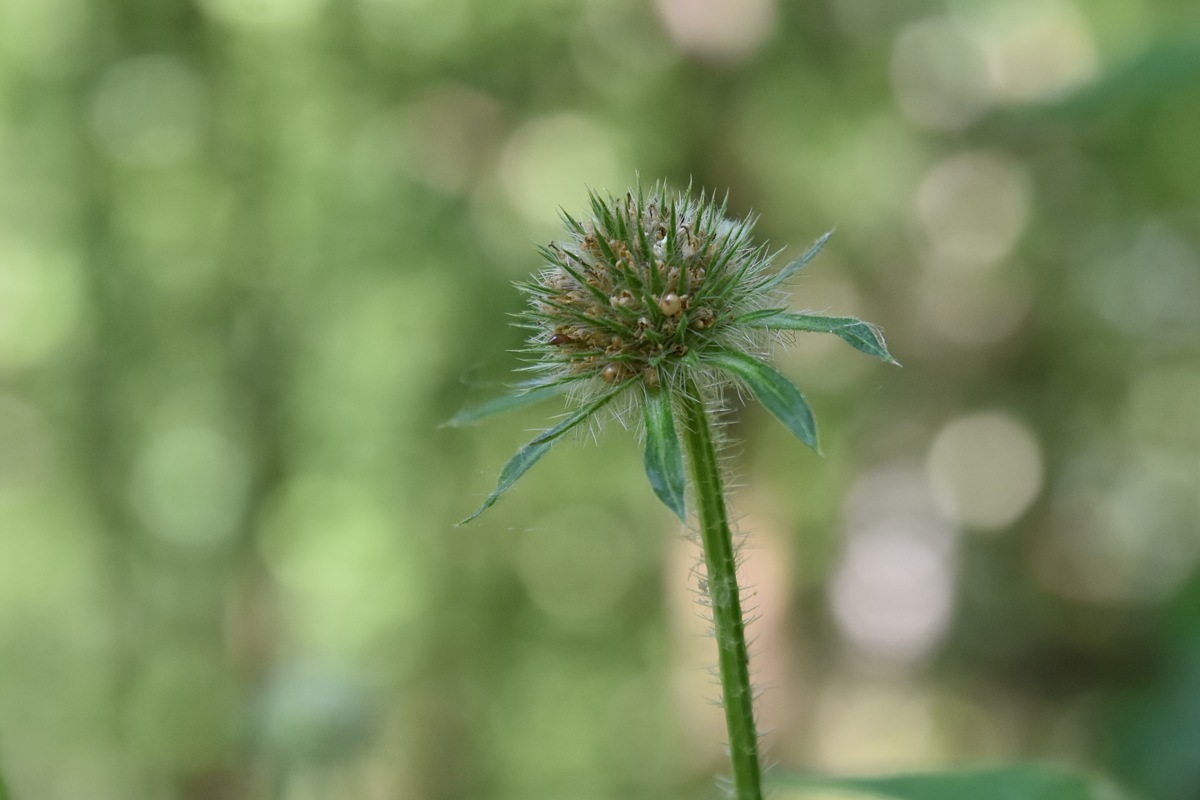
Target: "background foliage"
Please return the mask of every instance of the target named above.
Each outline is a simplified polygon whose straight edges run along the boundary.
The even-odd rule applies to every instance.
[[[690,596],[696,552],[646,486],[633,437],[610,429],[602,446],[561,447],[474,528],[450,528],[485,495],[500,464],[554,408],[469,431],[437,429],[467,399],[483,399],[512,366],[514,281],[538,266],[532,244],[556,236],[555,207],[582,210],[587,186],[619,193],[639,175],[728,191],[733,213],[761,213],[759,233],[795,254],[829,227],[838,234],[794,286],[795,306],[878,321],[904,370],[878,365],[831,338],[804,334],[777,362],[808,394],[823,425],[824,461],[796,445],[763,411],[732,404],[734,504],[751,532],[745,572],[756,591],[756,666],[769,754],[787,768],[865,772],[1032,758],[1094,768],[1153,798],[1200,796],[1200,147],[1200,8],[1171,0],[779,3],[771,0],[513,0],[5,0],[0,6],[0,762],[14,798],[704,798],[724,760],[708,667],[715,659]]]

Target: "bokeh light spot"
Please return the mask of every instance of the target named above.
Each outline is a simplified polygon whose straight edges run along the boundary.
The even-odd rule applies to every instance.
[[[537,607],[550,617],[566,621],[586,620],[608,612],[623,597],[636,573],[635,554],[632,543],[621,533],[626,527],[597,508],[587,512],[556,515],[536,522],[521,540],[515,559],[515,568],[530,598]]]
[[[842,635],[862,653],[876,659],[904,663],[923,658],[938,644],[948,627],[954,607],[957,550],[954,530],[934,506],[926,479],[913,464],[875,470],[863,476],[849,494],[846,508],[844,546],[827,591],[832,613]]]
[[[1004,412],[982,412],[958,418],[945,425],[933,441],[926,465],[939,507],[954,520],[966,526],[990,530],[1001,529],[1011,524],[1027,510],[1040,492],[1043,480],[1042,458],[1038,440],[1023,422]]]
[[[6,61],[13,62],[44,75],[53,75],[82,62],[81,55],[88,50],[82,41],[88,32],[89,3],[85,0],[19,0],[0,4],[0,51]]]
[[[405,536],[372,493],[356,482],[302,473],[289,482],[270,501],[258,532],[258,546],[269,571],[286,591],[297,634],[302,639],[325,648],[351,654],[415,623],[425,612],[429,584],[419,565],[420,543],[414,536]],[[419,651],[409,648],[394,654],[390,670],[397,673],[404,666],[394,657],[417,658]]]
[[[1073,274],[1073,285],[1080,296],[1088,300],[1105,322],[1120,333],[1142,335],[1160,340],[1167,331],[1176,342],[1200,340],[1200,255],[1192,242],[1164,220],[1155,219],[1141,224],[1135,233],[1098,231],[1091,245],[1092,258]]]
[[[134,508],[144,524],[155,535],[174,544],[208,546],[225,543],[234,533],[241,518],[249,486],[249,466],[243,450],[227,437],[212,428],[195,426],[175,428],[153,436],[136,458],[130,484],[130,492]]]
[[[924,20],[906,25],[896,37],[891,62],[890,75],[897,102],[906,118],[923,127],[936,130],[959,130],[978,118],[992,106],[993,99],[985,53],[977,37],[965,26],[954,20],[942,18]]]
[[[627,181],[622,175],[616,146],[609,132],[586,118],[575,114],[561,114],[531,119],[514,132],[506,143],[501,157],[500,176],[504,192],[516,209],[531,222],[557,227],[557,208],[578,209],[587,206],[586,188],[602,192],[627,185]]]
[[[988,346],[1002,341],[1018,331],[1029,316],[1032,300],[1028,289],[1000,274],[975,275],[958,272],[948,273],[935,269],[925,269],[921,274],[914,291],[918,323],[943,340],[965,348]]]
[[[80,312],[82,290],[76,266],[66,254],[32,247],[20,242],[7,242],[0,237],[0,370],[9,370],[31,366],[51,355],[66,342],[76,326]]]
[[[830,587],[830,603],[840,629],[850,642],[869,654],[910,661],[928,652],[938,641],[948,626],[953,606],[954,572],[939,542],[933,541],[920,530],[910,529],[902,524],[857,531],[848,538]]]
[[[337,761],[355,752],[366,743],[374,723],[374,716],[367,691],[352,675],[340,669],[313,661],[286,662],[270,677],[256,707],[256,734],[267,750],[284,759],[301,762],[326,763]]]
[[[1070,462],[1055,488],[1053,508],[1056,523],[1039,542],[1032,567],[1043,583],[1061,595],[1080,601],[1104,605],[1127,603],[1159,603],[1171,597],[1200,563],[1200,535],[1194,521],[1200,517],[1200,462],[1193,455],[1127,454],[1108,446],[1098,445]]]
[[[669,36],[681,51],[714,60],[739,60],[752,54],[762,43],[773,27],[775,12],[773,0],[657,0],[656,6]]]
[[[133,166],[161,166],[174,163],[193,154],[198,146],[205,109],[204,87],[199,78],[176,57],[164,55],[152,55],[131,58],[116,64],[104,73],[92,98],[91,113],[93,130],[102,149],[116,162]]]
[[[1097,67],[1096,47],[1086,18],[1076,5],[1068,0],[1020,0],[992,4],[984,24],[993,83],[1002,96],[1020,101],[1042,101],[1050,99],[1082,84],[1095,74]]]
[[[935,262],[953,269],[978,270],[997,264],[1009,255],[1024,230],[1029,215],[1030,193],[1029,182],[1019,163],[1000,153],[981,151],[968,151],[951,156],[933,165],[922,180],[915,196],[915,217],[925,240],[931,245]]]

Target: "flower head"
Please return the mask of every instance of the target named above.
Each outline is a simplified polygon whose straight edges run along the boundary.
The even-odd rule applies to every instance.
[[[456,415],[449,424],[469,424],[492,414],[567,391],[575,398],[577,410],[523,447],[502,470],[498,487],[465,523],[486,510],[563,435],[620,397],[643,408],[646,433],[646,470],[656,494],[682,518],[684,514],[683,469],[671,399],[705,393],[733,381],[747,389],[801,440],[817,450],[816,425],[805,398],[785,377],[764,362],[774,335],[793,330],[833,333],[865,353],[893,363],[878,328],[856,319],[787,312],[781,285],[817,254],[831,234],[826,234],[797,259],[778,271],[771,271],[773,253],[751,239],[754,217],[735,222],[725,216],[726,207],[711,195],[672,192],[660,183],[646,193],[638,186],[619,198],[591,195],[591,216],[580,221],[563,212],[567,240],[539,248],[546,264],[534,279],[516,284],[530,300],[518,323],[531,332],[525,351],[534,377],[517,385],[515,393]]]
[[[746,315],[779,304],[781,296],[768,270],[773,255],[750,239],[753,220],[733,221],[725,217],[725,206],[702,193],[699,198],[673,193],[660,184],[647,193],[633,189],[618,200],[592,195],[592,217],[580,221],[564,213],[569,239],[540,248],[547,265],[535,280],[517,284],[529,296],[530,306],[523,315],[523,324],[532,331],[528,350],[542,383],[572,383],[579,397],[597,396],[615,384],[640,384],[651,391],[666,383],[677,387],[685,363],[700,368],[707,352],[727,351],[761,356],[768,346],[768,332],[760,326],[739,324]]]

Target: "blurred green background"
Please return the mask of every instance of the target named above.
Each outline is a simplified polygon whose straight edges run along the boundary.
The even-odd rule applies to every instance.
[[[16,798],[308,799],[712,798],[724,760],[712,645],[694,601],[696,551],[648,489],[634,435],[620,430],[557,449],[490,513],[466,530],[450,527],[479,503],[510,453],[561,407],[551,403],[469,431],[437,428],[463,404],[492,396],[515,365],[517,280],[539,266],[533,246],[557,236],[556,207],[582,212],[588,187],[620,193],[639,176],[729,191],[732,212],[761,214],[758,232],[793,255],[830,227],[837,235],[794,286],[794,307],[858,315],[883,325],[902,370],[881,366],[830,337],[802,336],[777,362],[808,394],[822,425],[825,459],[808,452],[756,406],[731,410],[733,501],[749,537],[744,575],[755,591],[755,667],[769,757],[786,768],[862,772],[1035,758],[1094,768],[1161,800],[1200,798],[1200,6],[1180,0],[824,0],[589,0],[1,0],[0,5],[0,763]]]

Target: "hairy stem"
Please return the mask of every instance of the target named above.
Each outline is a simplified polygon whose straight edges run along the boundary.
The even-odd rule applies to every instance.
[[[737,800],[761,800],[761,773],[743,616],[737,579],[735,554],[708,409],[698,387],[691,381],[682,394],[681,410],[684,445],[692,477],[707,574],[707,584],[719,654],[718,662],[732,765],[734,796]]]

